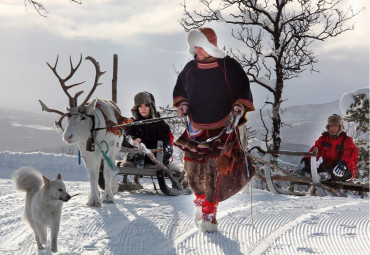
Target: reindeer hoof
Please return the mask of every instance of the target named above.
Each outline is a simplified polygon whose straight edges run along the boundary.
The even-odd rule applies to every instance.
[[[88,201],[88,203],[86,205],[89,207],[101,207],[102,205],[101,201],[99,200],[94,200],[92,201]]]

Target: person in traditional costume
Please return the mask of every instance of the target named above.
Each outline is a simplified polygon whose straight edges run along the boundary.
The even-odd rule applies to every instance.
[[[196,208],[194,218],[196,224],[201,231],[212,232],[217,231],[218,226],[216,215],[218,203],[227,199],[242,189],[251,179],[255,170],[245,155],[240,142],[238,128],[228,131],[233,124],[240,126],[247,122],[246,113],[254,110],[253,100],[248,77],[240,64],[217,46],[217,36],[213,29],[204,27],[199,29],[194,29],[189,32],[187,40],[190,54],[195,57],[184,68],[178,76],[173,92],[173,104],[177,109],[178,115],[182,117],[186,116],[187,128],[174,144],[184,151],[184,166],[189,184],[195,195],[194,203]]]

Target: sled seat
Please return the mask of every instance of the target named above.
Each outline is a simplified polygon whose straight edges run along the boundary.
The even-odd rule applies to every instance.
[[[156,176],[157,174],[158,168],[154,163],[152,164],[145,164],[145,167],[141,169],[137,168],[133,162],[126,162],[124,160],[120,161],[116,161],[116,164],[119,169],[118,175],[119,174],[121,175],[126,174],[133,175],[138,174],[148,176]],[[133,148],[121,147],[121,148],[120,152],[129,153],[142,153],[142,151],[135,148]],[[157,157],[156,157],[159,162],[162,162],[163,154],[163,149],[151,149],[150,151],[153,153],[157,153]]]
[[[154,180],[155,178],[157,181],[160,189],[163,193],[167,195],[174,196],[191,193],[187,186],[187,181],[185,175],[185,171],[183,170],[180,171],[175,169],[170,168],[170,174],[173,179],[169,178],[169,177],[162,168],[153,162],[153,164],[145,164],[143,168],[137,168],[134,163],[124,161],[116,160],[116,165],[118,169],[118,175],[122,175],[124,180],[130,175],[139,175],[143,178],[151,178],[153,181],[154,189],[157,190]],[[156,153],[156,160],[163,164],[163,142],[158,140],[158,144],[156,149],[150,149],[151,153]],[[136,148],[132,148],[122,147],[120,151],[127,153],[143,153],[143,151]],[[179,185],[175,185],[176,181]]]

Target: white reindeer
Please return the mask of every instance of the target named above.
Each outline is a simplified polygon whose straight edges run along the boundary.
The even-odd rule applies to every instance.
[[[78,96],[84,92],[82,91],[77,92],[73,98],[67,90],[84,82],[68,85],[65,84],[74,74],[80,65],[82,60],[82,54],[80,60],[77,66],[73,67],[72,61],[70,57],[71,72],[65,79],[61,78],[57,72],[56,68],[58,61],[58,56],[54,67],[47,63],[58,79],[62,88],[69,98],[69,104],[70,108],[66,108],[67,113],[48,108],[40,99],[39,101],[43,110],[60,114],[61,118],[54,124],[58,127],[62,129],[62,121],[65,116],[67,119],[67,125],[62,137],[67,144],[78,144],[80,151],[88,173],[90,184],[90,194],[88,199],[87,206],[96,207],[101,207],[103,203],[113,203],[114,199],[113,194],[118,191],[118,184],[114,176],[108,163],[104,159],[104,170],[105,188],[101,200],[98,188],[98,181],[100,165],[103,157],[103,153],[114,162],[115,159],[121,147],[123,136],[116,132],[109,131],[106,127],[117,123],[115,112],[120,113],[119,109],[115,103],[107,99],[93,99],[89,104],[88,101],[98,85],[102,84],[97,82],[102,74],[106,73],[100,71],[99,63],[92,57],[85,57],[94,64],[96,71],[95,81],[93,87],[83,103],[78,106],[77,101]]]

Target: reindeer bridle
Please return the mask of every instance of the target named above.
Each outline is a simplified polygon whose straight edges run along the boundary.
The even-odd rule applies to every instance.
[[[76,67],[74,67],[70,56],[70,67],[71,69],[69,74],[65,78],[61,78],[56,69],[58,62],[58,55],[55,63],[53,67],[47,62],[47,64],[52,71],[58,79],[61,86],[63,90],[68,97],[69,101],[69,108],[66,108],[67,112],[65,113],[58,110],[48,108],[40,99],[39,101],[42,107],[42,111],[51,112],[58,113],[56,114],[62,115],[58,121],[55,121],[55,126],[63,130],[62,125],[62,121],[66,116],[70,117],[75,114],[71,112],[77,110],[78,113],[84,114],[89,117],[92,117],[93,121],[93,125],[92,129],[94,129],[95,124],[94,123],[94,116],[87,115],[84,108],[86,104],[94,92],[97,87],[102,84],[98,82],[100,77],[106,72],[104,71],[100,71],[100,66],[98,62],[94,58],[89,56],[84,59],[90,60],[93,64],[95,68],[96,72],[95,79],[93,86],[89,93],[83,102],[77,107],[77,98],[84,92],[83,90],[79,91],[72,97],[68,91],[71,88],[85,83],[85,81],[69,85],[66,85],[66,82],[71,79],[79,67],[82,61],[82,54],[80,54],[80,59]]]

